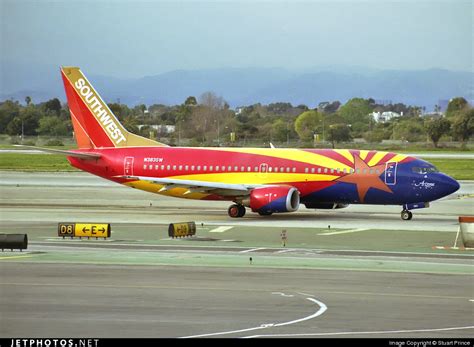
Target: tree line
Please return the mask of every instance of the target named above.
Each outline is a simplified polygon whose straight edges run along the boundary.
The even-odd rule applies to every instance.
[[[411,142],[425,141],[430,138],[436,148],[442,136],[464,143],[474,134],[474,110],[463,97],[451,98],[444,116],[439,112],[421,117],[422,107],[405,105],[401,103],[384,105],[376,103],[374,99],[352,98],[343,105],[338,101],[320,103],[317,108],[311,109],[305,105],[294,106],[290,103],[281,102],[264,105],[259,103],[232,110],[223,98],[211,92],[206,92],[199,97],[189,96],[182,104],[170,106],[159,104],[148,106],[142,104],[131,107],[118,103],[109,103],[108,106],[128,130],[134,133],[174,145],[208,146],[232,145],[238,142],[244,145],[258,143],[262,144],[271,142],[293,144],[305,147],[311,147],[317,142],[329,142],[334,147],[337,142],[348,142],[356,138],[362,138],[371,143],[376,143],[385,140],[399,140]],[[27,96],[24,104],[11,100],[0,102],[0,133],[15,137],[39,135],[53,137],[71,136],[73,131],[67,106],[56,98],[36,104]],[[371,112],[396,112],[402,116],[383,122],[375,122]]]

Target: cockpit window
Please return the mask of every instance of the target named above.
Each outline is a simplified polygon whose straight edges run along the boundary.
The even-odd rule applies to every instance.
[[[433,166],[431,167],[413,167],[412,170],[414,173],[423,174],[438,172],[440,171],[435,167]]]

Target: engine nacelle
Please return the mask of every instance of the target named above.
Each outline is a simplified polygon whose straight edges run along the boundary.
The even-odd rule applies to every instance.
[[[347,207],[350,204],[338,203],[334,203],[316,202],[314,202],[309,203],[305,203],[306,208],[315,209],[338,209]]]
[[[251,191],[249,198],[243,201],[243,205],[250,207],[253,212],[265,213],[286,212],[294,212],[299,208],[300,200],[299,192],[296,188],[288,186],[274,186],[270,187],[255,188]]]

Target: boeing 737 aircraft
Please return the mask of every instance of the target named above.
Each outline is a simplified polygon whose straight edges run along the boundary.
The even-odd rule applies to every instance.
[[[407,155],[377,151],[336,149],[219,148],[197,148],[173,147],[130,133],[123,127],[78,67],[63,67],[61,71],[78,149],[67,151],[44,149],[50,152],[64,154],[74,167],[109,180],[134,188],[154,193],[181,198],[203,200],[226,200],[234,203],[227,209],[230,217],[244,217],[247,207],[261,215],[297,211],[301,203],[311,209],[337,209],[353,204],[397,205],[402,207],[401,216],[402,220],[411,220],[413,209],[429,207],[429,202],[439,199],[458,190],[460,186],[456,180],[440,172],[430,163]]]

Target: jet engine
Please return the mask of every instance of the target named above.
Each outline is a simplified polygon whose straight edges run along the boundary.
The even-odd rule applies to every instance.
[[[300,200],[299,192],[296,188],[289,186],[272,186],[268,187],[255,188],[251,191],[249,197],[243,201],[243,205],[250,207],[253,212],[257,212],[262,215],[269,215],[275,212],[294,212],[299,208]]]

